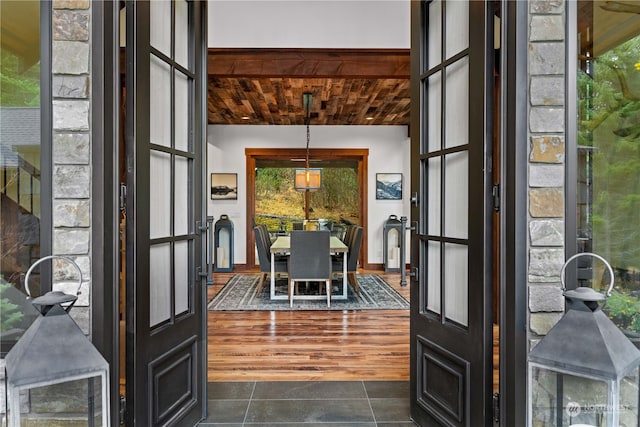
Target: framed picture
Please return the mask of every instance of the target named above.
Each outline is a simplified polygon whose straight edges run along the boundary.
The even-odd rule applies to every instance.
[[[211,200],[237,200],[237,173],[211,173]]]
[[[402,200],[402,173],[376,173],[376,199],[381,200]]]

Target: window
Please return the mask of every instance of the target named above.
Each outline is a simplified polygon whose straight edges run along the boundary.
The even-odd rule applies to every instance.
[[[624,3],[633,10],[620,10],[618,2],[592,1],[580,1],[577,6],[578,37],[577,92],[577,181],[576,232],[578,252],[594,252],[608,260],[614,269],[616,286],[604,309],[616,324],[631,335],[636,334],[640,337],[640,30],[640,4]],[[579,279],[593,277],[593,288],[608,286],[609,279],[603,276],[602,268],[595,263],[578,266],[588,272],[593,268],[593,274],[578,274]]]
[[[37,314],[22,292],[24,284],[24,276],[30,265],[43,255],[43,243],[48,249],[48,244],[41,241],[41,229],[46,223],[41,206],[43,179],[49,169],[43,166],[41,144],[42,115],[41,110],[41,40],[40,15],[42,2],[28,1],[0,1],[0,193],[0,339],[3,355],[28,327]],[[30,277],[29,287],[36,296],[39,291],[39,273]],[[44,38],[48,44],[48,35]]]

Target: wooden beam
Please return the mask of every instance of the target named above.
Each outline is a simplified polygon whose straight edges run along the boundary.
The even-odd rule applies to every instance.
[[[225,48],[209,48],[208,53],[208,75],[218,77],[246,77],[325,78],[401,79],[408,79],[410,74],[410,49],[267,49]]]

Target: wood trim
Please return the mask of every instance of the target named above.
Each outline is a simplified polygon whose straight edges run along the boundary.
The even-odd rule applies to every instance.
[[[265,149],[245,148],[246,164],[246,231],[246,265],[249,269],[256,268],[254,253],[255,241],[253,234],[253,215],[255,211],[255,175],[256,159],[288,159],[292,157],[305,157],[306,149],[297,149],[281,148]],[[364,229],[360,259],[360,265],[364,268],[369,268],[367,263],[368,257],[368,191],[367,186],[369,149],[310,149],[311,156],[315,159],[333,160],[340,159],[353,159],[358,161],[358,190],[360,195],[359,202],[360,224]]]
[[[285,49],[208,48],[208,77],[270,77],[311,78],[315,77],[334,78],[409,79],[409,49]]]

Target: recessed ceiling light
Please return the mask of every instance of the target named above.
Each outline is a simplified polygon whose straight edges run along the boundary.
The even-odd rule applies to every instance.
[[[374,117],[368,116],[370,117],[366,117],[366,120],[374,120]]]
[[[248,120],[251,118],[248,116],[242,116],[241,119],[244,120]]]

